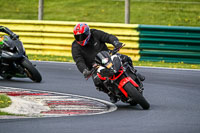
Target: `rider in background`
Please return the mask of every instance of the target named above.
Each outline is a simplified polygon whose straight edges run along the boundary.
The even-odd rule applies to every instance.
[[[122,43],[120,42],[119,41],[117,37],[111,34],[109,34],[100,30],[94,29],[90,29],[88,25],[85,23],[78,23],[74,28],[74,30],[73,31],[75,40],[74,41],[72,44],[72,56],[74,60],[76,63],[78,70],[82,73],[86,79],[89,75],[93,65],[95,57],[100,51],[110,51],[105,43],[109,43],[113,45],[115,48],[119,48],[122,47]],[[97,90],[102,91],[108,94],[110,98],[111,102],[115,103],[116,101],[117,103],[117,97],[115,96],[111,93],[110,94],[108,90],[103,84],[103,83],[99,77],[95,74],[93,74],[92,77],[93,80]],[[125,55],[120,54],[120,58],[122,59],[122,62],[128,62],[130,66],[132,66],[133,67],[131,58]],[[144,76],[141,75],[140,74],[142,82],[144,80]]]
[[[19,36],[11,31],[11,30],[6,27],[2,26],[0,26],[0,32],[3,32],[7,34],[12,38],[10,39],[14,39],[15,40],[19,38]],[[1,65],[1,57],[3,44],[0,40],[0,67]]]

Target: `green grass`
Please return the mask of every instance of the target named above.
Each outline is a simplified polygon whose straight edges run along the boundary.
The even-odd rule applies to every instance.
[[[132,24],[142,24],[161,25],[184,26],[200,26],[200,0],[144,0],[131,0],[131,20],[130,20]],[[98,22],[124,23],[124,2],[121,0],[56,0],[44,0],[44,20],[69,21],[75,21]],[[0,0],[1,5],[0,12],[0,19],[16,19],[33,20],[37,20],[38,4],[38,0],[5,0]],[[169,63],[163,62],[133,62],[137,66],[143,66],[162,67],[183,68],[196,69],[200,69],[200,66],[197,64]],[[70,56],[69,58],[57,56],[45,56],[29,55],[29,58],[33,60],[56,61],[73,62],[73,60]]]
[[[142,66],[157,67],[162,67],[171,68],[175,68],[190,69],[200,69],[200,64],[187,64],[182,62],[180,63],[170,63],[161,61],[159,62],[142,61],[136,61],[138,62],[133,62],[134,66]]]
[[[134,66],[143,66],[156,67],[160,67],[177,68],[194,69],[200,69],[200,64],[194,64],[178,63],[169,63],[162,61],[158,62],[142,61],[135,61],[133,62]],[[74,62],[72,58],[72,57],[57,56],[53,56],[39,55],[28,55],[29,59],[32,60],[47,61],[51,61],[68,62]]]
[[[72,57],[58,56],[48,55],[50,56],[46,55],[36,55],[28,54],[28,58],[31,60],[46,61],[52,61],[67,62],[73,62],[73,58]]]
[[[133,24],[141,24],[160,25],[193,26],[200,26],[200,0],[166,0],[168,1],[162,0],[131,0],[131,17],[130,22]],[[100,22],[124,23],[124,1],[120,0],[56,0],[58,1],[52,0],[44,0],[44,20],[72,21]],[[0,17],[2,19],[18,19],[33,20],[37,20],[38,4],[38,0],[5,0],[0,0],[1,5],[0,12],[1,12]]]
[[[0,94],[0,109],[3,108],[5,108],[11,105],[12,103],[11,99],[6,95],[2,94]],[[0,110],[0,115],[15,115],[16,117],[16,114],[9,113],[1,111]]]
[[[1,94],[0,95],[0,108],[4,108],[9,106],[10,104],[11,106],[12,101],[11,100],[8,96]]]
[[[4,108],[10,106],[12,102],[10,98],[8,96],[1,94],[0,95],[0,108]],[[1,111],[0,110],[0,115],[15,115],[13,114],[9,113]]]
[[[12,103],[11,99],[6,95],[2,94],[0,94],[0,109],[3,108],[9,107]],[[23,115],[13,114],[11,113],[0,111],[0,115],[6,115],[19,116],[25,116]]]
[[[13,114],[5,112],[0,111],[0,115],[10,115],[14,116],[12,115],[16,116],[18,115],[14,114]]]

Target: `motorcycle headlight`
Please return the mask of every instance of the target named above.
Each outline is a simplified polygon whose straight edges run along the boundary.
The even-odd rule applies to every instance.
[[[110,63],[106,64],[106,68],[110,69],[112,66],[113,65],[111,61]]]

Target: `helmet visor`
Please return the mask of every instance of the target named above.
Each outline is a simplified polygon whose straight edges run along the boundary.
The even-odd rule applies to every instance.
[[[77,41],[84,41],[88,36],[88,34],[82,33],[84,34],[74,35],[74,36]]]

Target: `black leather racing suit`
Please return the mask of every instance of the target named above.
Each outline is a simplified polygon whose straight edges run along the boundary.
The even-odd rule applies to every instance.
[[[9,35],[10,35],[10,37],[15,39],[19,37],[18,35],[14,34],[11,30],[6,27],[2,26],[0,26],[0,32],[3,32]],[[0,43],[0,60],[1,58],[1,49],[3,44]]]
[[[9,29],[7,27],[1,26],[0,27],[0,32],[3,32],[11,36],[11,38],[18,38],[19,36],[15,34]],[[0,44],[0,67],[1,65],[1,57],[3,44],[1,42]]]
[[[108,34],[102,31],[94,29],[91,29],[90,32],[91,32],[91,36],[90,39],[86,45],[84,46],[79,45],[75,40],[72,44],[72,56],[80,72],[82,73],[84,69],[88,69],[90,70],[94,61],[95,57],[96,56],[98,52],[103,51],[108,51],[108,49],[105,43],[110,43],[114,45],[114,41],[118,41],[118,40],[114,35]]]
[[[109,43],[115,46],[115,45],[114,41],[118,41],[118,38],[113,35],[109,34],[99,30],[93,29],[91,29],[90,32],[91,32],[91,36],[89,42],[84,46],[79,45],[75,40],[72,44],[72,56],[77,66],[77,67],[82,74],[83,72],[83,70],[86,69],[91,69],[94,62],[95,56],[96,56],[98,52],[103,51],[107,51],[109,50],[106,44],[104,43]],[[132,66],[132,61],[129,57],[125,55],[121,55],[122,61],[125,60],[130,61]],[[99,87],[99,79],[94,79],[95,75],[93,75],[93,80],[96,87]]]

